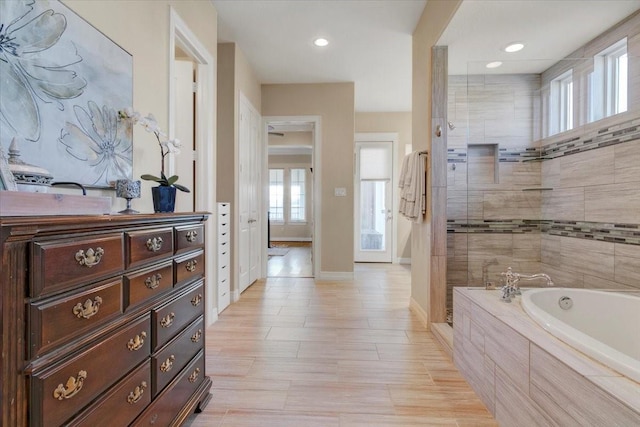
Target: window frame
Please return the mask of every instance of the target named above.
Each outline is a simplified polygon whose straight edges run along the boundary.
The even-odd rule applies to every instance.
[[[548,136],[552,136],[573,129],[574,125],[574,94],[573,69],[569,69],[554,79],[550,81],[549,104],[548,120],[549,120]]]
[[[269,168],[269,218],[271,222],[281,224],[285,224],[285,188],[286,188],[284,179],[285,177],[285,168]],[[275,184],[281,183],[281,192],[280,196],[281,206],[272,205],[272,186]],[[272,176],[272,172],[281,172],[281,181],[273,181]],[[274,213],[273,209],[277,209],[281,214],[274,218]]]
[[[289,170],[289,182],[288,186],[289,192],[289,203],[288,210],[289,214],[288,221],[290,223],[303,224],[307,222],[306,195],[307,176],[306,174],[307,170],[303,167],[291,167]],[[294,173],[295,172],[302,171],[302,180],[297,180],[295,181],[301,189],[300,192],[301,205],[294,206],[293,201]],[[302,212],[301,217],[294,218],[294,209],[301,210]]]
[[[628,58],[628,46],[626,37],[609,46],[593,56],[593,71],[589,76],[589,110],[588,121],[592,122],[628,111],[628,73],[629,69]],[[624,90],[624,107],[620,107],[621,99],[621,94]],[[626,65],[621,77],[621,59]],[[626,80],[622,84],[622,79]]]

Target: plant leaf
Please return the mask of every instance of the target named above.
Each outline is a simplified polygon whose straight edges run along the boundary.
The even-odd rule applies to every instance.
[[[157,182],[161,182],[163,181],[162,178],[159,178],[153,175],[147,174],[143,174],[140,178],[144,180],[148,180]]]
[[[184,192],[189,193],[190,193],[190,190],[186,187],[183,186],[179,184],[175,184],[174,182],[173,186],[177,189]]]

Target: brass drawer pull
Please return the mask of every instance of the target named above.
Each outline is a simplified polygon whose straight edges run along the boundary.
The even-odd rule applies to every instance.
[[[136,351],[143,347],[144,343],[144,340],[147,336],[146,332],[142,331],[140,334],[129,340],[127,344],[127,348],[131,351]]]
[[[87,251],[79,250],[75,255],[75,259],[79,264],[81,266],[85,266],[90,268],[100,263],[101,260],[104,254],[104,249],[98,246],[95,250],[91,248],[87,249]]]
[[[69,399],[76,395],[82,389],[84,381],[87,376],[87,372],[83,370],[78,372],[77,378],[71,376],[67,381],[66,385],[60,384],[57,386],[53,393],[54,398],[61,401],[67,399]]]
[[[175,313],[171,312],[160,320],[160,323],[161,327],[166,328],[170,327],[173,323],[175,318]]]
[[[192,298],[191,303],[194,307],[196,307],[201,303],[202,299],[202,294],[199,294]]]
[[[158,272],[157,274],[150,276],[145,279],[145,284],[148,289],[153,290],[160,286],[160,280],[162,279],[162,275]]]
[[[171,370],[173,366],[173,362],[175,361],[175,357],[176,356],[172,355],[168,358],[161,364],[160,369],[161,372],[165,373]]]
[[[191,260],[186,263],[185,267],[188,272],[192,272],[196,270],[197,260]]]
[[[96,296],[93,301],[91,299],[87,299],[84,304],[80,302],[76,304],[73,308],[73,313],[77,318],[81,318],[88,319],[92,317],[99,312],[99,308],[103,301],[101,297]]]
[[[191,243],[197,240],[198,232],[195,230],[191,230],[193,231],[188,231],[185,236],[187,241]]]
[[[199,342],[202,336],[202,331],[201,329],[197,329],[199,330],[195,332],[193,336],[192,334],[191,340],[192,342],[197,343]]]
[[[155,252],[159,251],[162,247],[163,239],[160,237],[155,237],[151,239],[147,239],[146,246],[149,251]]]
[[[192,383],[194,383],[197,379],[199,375],[200,371],[200,368],[196,368],[193,372],[188,378],[188,381]]]
[[[127,402],[130,404],[134,404],[138,402],[142,397],[144,393],[144,391],[147,387],[147,383],[143,380],[140,385],[135,387],[135,389],[131,392],[129,394],[127,398]]]

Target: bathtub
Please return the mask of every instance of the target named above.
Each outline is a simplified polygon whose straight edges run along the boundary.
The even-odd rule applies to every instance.
[[[521,303],[524,310],[529,316],[546,330],[561,340],[587,355],[635,381],[640,382],[640,296],[614,292],[567,288],[526,289],[522,293]]]

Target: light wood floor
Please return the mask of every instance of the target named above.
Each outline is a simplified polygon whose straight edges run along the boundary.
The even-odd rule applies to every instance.
[[[311,242],[287,242],[274,245],[280,248],[285,248],[288,252],[283,256],[270,256],[267,263],[267,277],[313,277],[313,266],[311,256]]]
[[[442,350],[409,309],[410,273],[406,266],[365,264],[356,266],[355,280],[347,282],[323,282],[300,278],[277,278],[258,282],[243,293],[240,301],[231,305],[207,331],[207,350],[206,371],[213,379],[212,399],[203,413],[191,418],[191,426],[223,427],[238,426],[282,427],[459,426],[497,426],[494,420]]]

